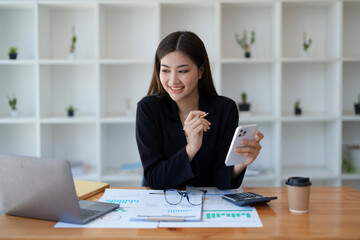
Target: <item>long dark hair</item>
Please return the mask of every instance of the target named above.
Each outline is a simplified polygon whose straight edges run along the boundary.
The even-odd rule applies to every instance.
[[[157,95],[161,97],[169,97],[168,93],[164,89],[160,81],[159,75],[160,71],[160,62],[163,57],[167,54],[171,52],[177,51],[181,51],[191,58],[192,60],[197,66],[199,68],[203,65],[204,71],[202,77],[198,83],[198,90],[200,96],[218,96],[213,82],[208,56],[205,47],[202,41],[195,33],[187,31],[178,31],[170,34],[163,39],[160,43],[155,54],[155,58],[153,74],[149,89],[148,90],[147,95]]]

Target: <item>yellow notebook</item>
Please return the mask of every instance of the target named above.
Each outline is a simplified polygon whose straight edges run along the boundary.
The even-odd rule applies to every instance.
[[[97,182],[90,181],[74,180],[74,182],[76,193],[79,199],[82,200],[101,192],[105,190],[105,188],[109,188],[110,186],[110,184],[109,183]]]

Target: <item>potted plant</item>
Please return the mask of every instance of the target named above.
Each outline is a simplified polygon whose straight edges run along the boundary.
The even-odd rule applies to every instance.
[[[354,102],[355,114],[360,114],[360,92],[358,95],[358,101],[359,102],[355,103]]]
[[[245,58],[250,58],[251,56],[250,49],[251,45],[253,45],[255,41],[255,33],[253,30],[251,33],[251,38],[249,42],[248,41],[247,36],[247,32],[245,31],[243,32],[243,36],[241,39],[238,34],[235,34],[235,38],[237,42],[245,52]]]
[[[75,112],[76,109],[71,105],[69,105],[66,109],[68,117],[73,117],[74,116]]]
[[[77,39],[76,35],[75,34],[75,28],[73,25],[72,32],[72,36],[71,40],[70,47],[68,55],[69,60],[70,59],[74,59],[75,55],[75,46]]]
[[[17,48],[12,46],[12,47],[9,48],[9,53],[8,54],[10,59],[16,59],[17,57],[17,51],[18,49]]]
[[[303,32],[303,57],[307,57],[308,53],[308,51],[312,43],[312,39],[310,37],[307,41],[306,36],[306,32]]]
[[[247,102],[247,96],[246,92],[242,92],[241,97],[241,103],[238,104],[238,105],[240,112],[249,112],[250,110],[250,103]]]
[[[294,111],[295,115],[301,115],[302,113],[302,109],[300,107],[300,100],[297,100],[294,105]]]
[[[8,102],[11,108],[11,117],[17,117],[17,111],[16,107],[17,103],[17,99],[16,97],[10,98],[8,95]]]

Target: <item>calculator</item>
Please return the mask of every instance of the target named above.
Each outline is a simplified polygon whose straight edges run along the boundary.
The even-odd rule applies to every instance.
[[[239,206],[249,205],[252,204],[265,203],[270,201],[271,200],[277,199],[277,197],[267,197],[257,193],[251,192],[240,192],[242,193],[227,194],[223,195],[222,198],[230,202]]]

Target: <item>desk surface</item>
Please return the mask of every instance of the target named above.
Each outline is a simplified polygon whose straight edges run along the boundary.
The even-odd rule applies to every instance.
[[[346,239],[360,239],[360,192],[351,187],[312,187],[310,199],[310,209],[308,213],[300,215],[291,214],[288,210],[287,193],[286,188],[282,187],[275,188],[244,188],[244,191],[251,191],[263,194],[269,196],[278,196],[277,200],[272,201],[266,205],[258,206],[257,209],[264,227],[260,228],[171,228],[145,229],[62,229],[54,228],[54,222],[16,217],[4,215],[0,216],[0,239],[119,239],[236,239],[291,239],[300,238],[337,239],[341,238]],[[102,193],[88,199],[90,200],[98,200],[102,195]]]

